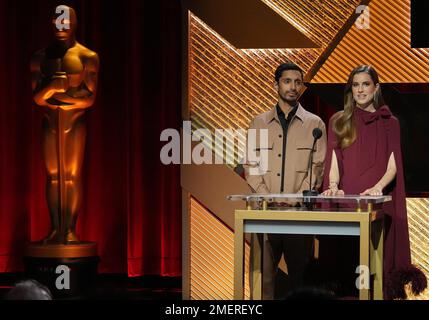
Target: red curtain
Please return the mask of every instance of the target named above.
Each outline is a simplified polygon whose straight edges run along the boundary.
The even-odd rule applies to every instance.
[[[99,271],[105,273],[126,273],[130,276],[149,275],[176,276],[181,275],[181,204],[180,171],[178,166],[163,166],[158,156],[162,145],[159,138],[163,129],[180,127],[181,76],[181,25],[179,0],[135,1],[120,1],[82,0],[78,1],[12,0],[0,0],[0,263],[0,272],[15,272],[23,270],[22,259],[26,243],[42,239],[49,232],[49,218],[45,197],[45,174],[41,151],[41,116],[32,100],[29,64],[31,55],[36,51],[47,46],[51,40],[49,15],[57,5],[66,4],[75,8],[78,16],[77,40],[99,54],[101,63],[96,103],[87,115],[87,141],[83,174],[84,200],[79,216],[77,231],[81,240],[98,242],[98,254],[101,259]]]

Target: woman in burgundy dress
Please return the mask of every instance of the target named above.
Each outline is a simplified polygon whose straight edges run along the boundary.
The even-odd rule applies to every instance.
[[[411,272],[416,276],[406,282],[412,281],[416,293],[426,286],[426,279],[421,271],[412,266],[409,240],[402,159],[400,140],[400,128],[399,121],[393,115],[383,99],[377,73],[372,67],[363,65],[358,67],[351,72],[345,88],[344,105],[344,110],[335,114],[329,121],[328,144],[325,166],[324,189],[323,195],[337,195],[341,194],[358,195],[392,195],[392,201],[384,204],[383,209],[385,213],[384,272],[386,298],[403,298],[403,285],[404,277]],[[339,241],[326,241],[327,246],[333,245],[346,252],[335,252],[341,256],[337,259],[342,260],[339,265],[346,269],[347,278],[353,273],[355,279],[359,275],[354,273],[357,264],[358,250],[359,244],[357,238],[350,238]],[[399,278],[402,288],[391,288],[398,283]],[[421,282],[414,284],[414,279],[423,277]],[[352,278],[351,283],[355,284]]]

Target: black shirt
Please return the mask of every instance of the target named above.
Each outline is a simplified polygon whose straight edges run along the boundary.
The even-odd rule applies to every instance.
[[[278,104],[277,103],[276,109],[280,123],[282,127],[283,133],[282,159],[281,180],[280,186],[281,186],[280,192],[282,193],[284,190],[285,164],[286,156],[286,150],[287,136],[288,128],[298,108],[298,104],[291,110],[286,118],[284,113]]]

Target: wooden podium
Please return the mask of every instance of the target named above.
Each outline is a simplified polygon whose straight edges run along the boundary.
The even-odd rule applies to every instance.
[[[383,214],[380,207],[384,202],[391,201],[391,196],[359,196],[355,195],[343,196],[314,196],[304,197],[300,194],[251,194],[247,195],[232,195],[227,198],[234,201],[246,201],[246,210],[235,210],[234,250],[234,299],[243,300],[244,278],[244,233],[299,234],[324,235],[337,235],[358,236],[360,240],[359,265],[367,268],[374,280],[372,287],[369,279],[359,288],[359,300],[368,300],[372,297],[376,300],[383,300]],[[259,242],[252,240],[251,249],[251,269],[252,274],[251,297],[256,300],[260,300],[262,296],[262,248]],[[289,207],[279,210],[268,209],[268,205],[276,202],[291,203],[305,203],[307,207]],[[334,205],[345,205],[347,209],[322,209]],[[313,210],[307,210],[309,206]]]

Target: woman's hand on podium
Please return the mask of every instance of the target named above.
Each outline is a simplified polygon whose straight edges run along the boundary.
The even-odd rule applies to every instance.
[[[332,196],[343,195],[345,194],[343,190],[339,190],[338,188],[338,184],[334,182],[331,182],[328,189],[322,192],[322,195],[325,196]]]
[[[383,188],[377,185],[373,187],[365,190],[364,192],[360,193],[360,195],[380,196],[383,195],[382,188],[383,190]]]

